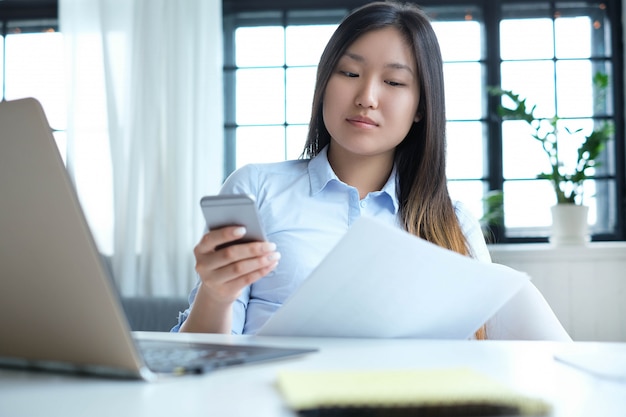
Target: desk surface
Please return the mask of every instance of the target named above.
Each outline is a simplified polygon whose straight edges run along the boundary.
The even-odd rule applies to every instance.
[[[360,339],[260,338],[238,336],[153,333],[137,333],[137,337],[178,338],[225,343],[259,343],[290,346],[317,347],[319,352],[301,357],[223,369],[205,375],[174,377],[150,383],[2,369],[0,373],[0,416],[88,416],[92,417],[129,416],[137,417],[172,416],[292,416],[275,387],[276,375],[281,370],[293,369],[338,370],[415,369],[432,369],[468,367],[492,377],[521,393],[545,399],[552,404],[556,417],[599,416],[626,416],[626,382],[606,379],[592,375],[554,360],[554,353],[564,350],[592,349],[597,353],[608,352],[626,354],[626,344],[485,341],[364,340]]]

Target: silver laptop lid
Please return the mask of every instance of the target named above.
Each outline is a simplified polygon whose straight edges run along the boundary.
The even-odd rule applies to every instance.
[[[0,103],[0,335],[0,356],[3,362],[28,363],[62,363],[91,372],[100,368],[109,372],[139,376],[142,372],[142,361],[136,349],[116,291],[107,273],[54,140],[51,130],[40,104],[33,98]]]

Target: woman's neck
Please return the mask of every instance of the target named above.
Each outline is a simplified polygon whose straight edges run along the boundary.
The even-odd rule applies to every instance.
[[[393,168],[393,152],[371,156],[362,156],[343,151],[338,147],[330,146],[328,153],[328,160],[334,172],[341,181],[356,188],[359,192],[359,198],[364,198],[368,193],[381,190],[386,183]]]

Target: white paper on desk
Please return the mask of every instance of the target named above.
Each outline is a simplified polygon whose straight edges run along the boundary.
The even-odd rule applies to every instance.
[[[350,229],[300,287],[266,323],[257,334],[279,336],[466,339],[470,337],[522,287],[528,276],[505,266],[480,262],[437,246],[403,231],[370,218],[361,217]]]
[[[599,377],[621,382],[626,384],[626,344],[620,343],[609,343],[587,342],[576,344],[566,344],[560,351],[556,352],[554,356],[555,360],[566,364]]]

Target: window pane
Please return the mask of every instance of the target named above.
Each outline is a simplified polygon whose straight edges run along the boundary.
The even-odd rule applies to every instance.
[[[298,159],[302,153],[304,148],[304,145],[306,141],[308,132],[308,125],[291,125],[286,128],[287,141],[286,146],[286,159]]]
[[[561,120],[557,123],[558,139],[558,146],[560,158],[563,168],[563,172],[571,172],[576,168],[577,151],[585,139],[585,136],[591,133],[594,127],[592,119],[570,119],[568,120]],[[590,175],[593,175],[595,168],[591,168],[586,172]],[[573,134],[568,133],[569,130]]]
[[[476,21],[456,21],[448,22],[449,21],[438,22],[434,21],[432,25],[437,35],[442,55],[443,61],[479,61],[482,57],[482,53],[481,48],[482,44],[480,23]]]
[[[284,70],[281,68],[268,68],[264,69],[249,69],[237,70],[236,75],[236,120],[237,124],[280,124],[284,123],[285,112],[284,93]]]
[[[266,26],[262,27],[246,27],[238,28],[235,33],[236,51],[236,66],[241,67],[270,66],[280,66],[284,65],[284,29],[280,26]]]
[[[502,125],[503,151],[503,174],[505,179],[531,179],[536,178],[538,174],[549,171],[550,167],[549,160],[543,150],[540,142],[532,137],[533,129],[523,121],[504,121]],[[533,185],[537,183],[532,182]]]
[[[249,163],[277,162],[285,159],[285,129],[281,126],[266,126],[260,127],[257,126],[253,127],[239,127],[236,131],[236,169]]]
[[[447,122],[447,159],[446,163],[447,175],[449,179],[473,178],[478,179],[483,176],[484,162],[483,157],[484,153],[483,144],[484,138],[482,122]]]
[[[475,218],[479,219],[483,216],[484,212],[483,204],[482,200],[484,184],[480,181],[448,181],[448,188],[451,198],[456,201],[460,201],[467,206],[471,213]]]
[[[553,36],[552,19],[508,19],[501,21],[500,28],[500,50],[501,58],[506,60],[521,59],[535,59],[539,58],[548,59],[553,58],[554,54],[553,47]]]
[[[575,60],[571,61],[558,61],[556,66],[557,78],[558,117],[588,117],[593,116],[594,109],[592,84],[593,78],[591,62],[588,60]]]
[[[555,20],[556,42],[556,54],[557,58],[586,58],[591,57],[591,28],[592,23],[589,17],[583,16],[572,18],[559,18]]]
[[[66,128],[66,91],[64,83],[64,73],[63,60],[57,58],[63,55],[63,39],[61,33],[25,33],[27,34],[7,35],[6,40],[6,59],[5,99],[10,100],[27,97],[35,97],[40,101],[50,124],[53,128],[62,130]]]
[[[324,48],[337,26],[338,25],[299,25],[297,26],[288,26],[286,29],[286,64],[289,66],[317,65]]]
[[[555,94],[554,77],[554,67],[552,61],[527,61],[523,62],[504,62],[501,66],[502,88],[506,90],[511,90],[527,100],[530,105],[538,105],[534,116],[552,118],[555,114],[554,101]]]
[[[533,180],[529,181],[508,181],[504,183],[503,194],[504,200],[505,228],[531,228],[535,227],[546,228],[551,224],[551,217],[550,208],[556,201],[552,188],[548,181],[538,180]],[[543,233],[537,234],[540,236],[545,236],[547,232],[547,228]]]
[[[310,119],[312,102],[316,75],[316,67],[302,67],[300,68],[287,68],[287,75],[286,84],[287,92],[287,123],[308,123]]]
[[[482,81],[481,64],[477,63],[452,63],[444,64],[444,71],[446,98],[446,115],[449,120],[458,120],[477,119],[481,118],[483,106],[482,101],[483,94],[482,93],[484,87]]]
[[[613,233],[618,221],[616,206],[616,189],[614,180],[594,180],[587,182],[592,182],[595,189],[591,187],[585,189],[585,193],[583,197],[583,202],[590,206],[589,217],[589,222],[591,233]]]

